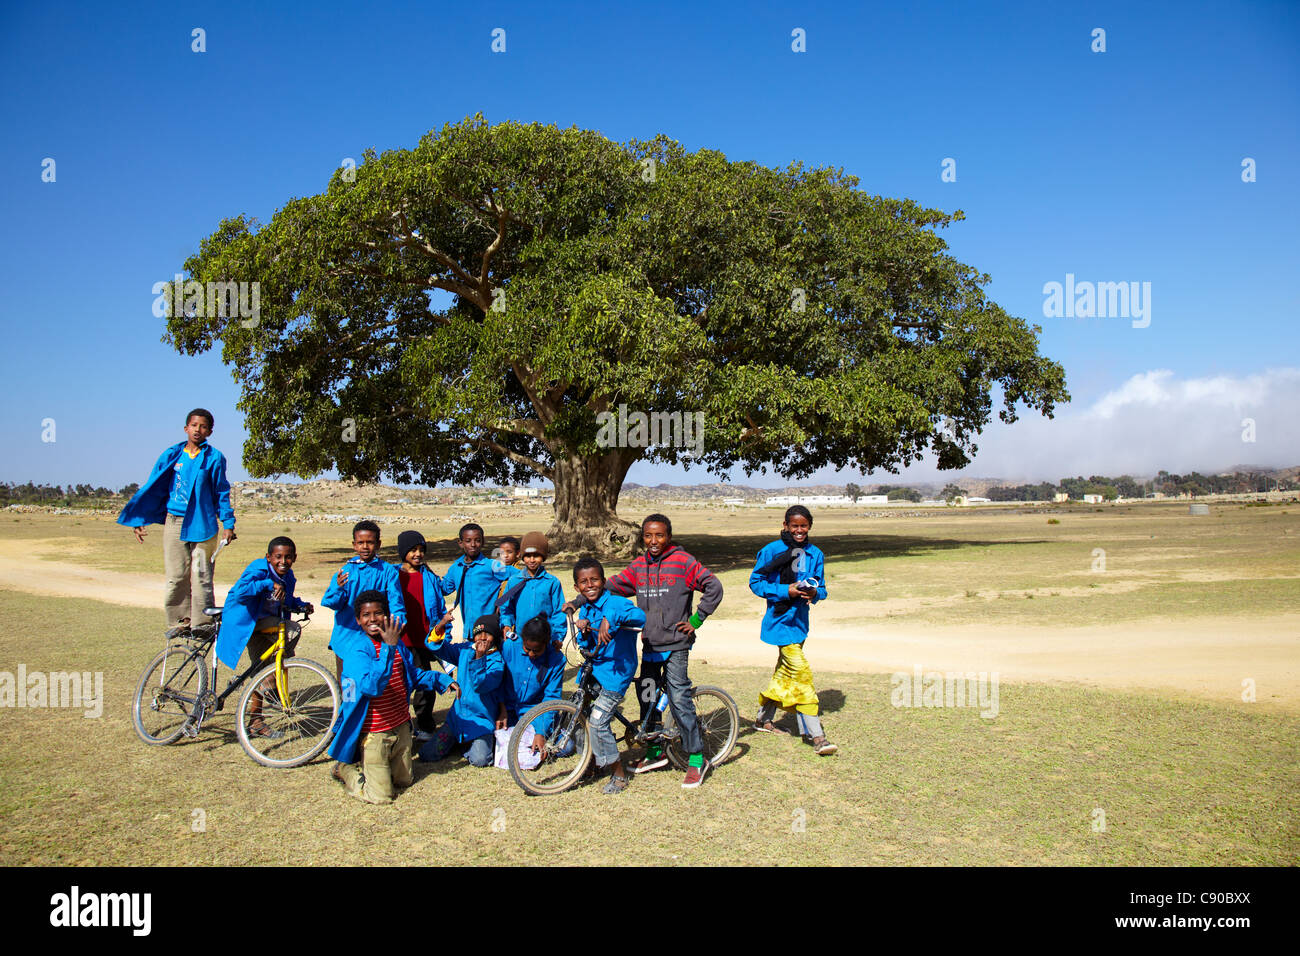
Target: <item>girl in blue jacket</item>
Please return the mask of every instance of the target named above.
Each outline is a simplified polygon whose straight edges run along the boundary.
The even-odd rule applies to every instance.
[[[505,672],[501,648],[503,632],[495,615],[484,615],[474,624],[471,643],[453,644],[441,639],[431,639],[429,646],[436,656],[455,667],[454,680],[449,686],[458,695],[443,724],[420,750],[420,760],[433,761],[444,759],[458,744],[467,745],[467,758],[472,765],[479,767],[491,766],[494,758],[494,731],[507,725],[505,710],[503,683]]]
[[[782,735],[788,733],[772,722],[777,708],[795,711],[800,731],[819,755],[834,754],[838,748],[827,739],[819,718],[819,701],[814,688],[812,672],[802,649],[808,635],[810,606],[827,597],[824,576],[824,554],[808,539],[813,518],[807,508],[796,504],[786,511],[780,540],[770,543],[759,552],[750,580],[750,590],[768,603],[761,625],[761,641],[779,648],[777,665],[767,688],[761,693],[755,731]]]

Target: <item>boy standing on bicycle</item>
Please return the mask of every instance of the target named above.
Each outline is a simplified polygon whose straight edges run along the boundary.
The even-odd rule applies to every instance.
[[[402,623],[389,615],[390,606],[385,593],[369,589],[358,596],[353,609],[362,637],[339,644],[343,657],[343,692],[336,735],[328,753],[337,761],[330,774],[343,785],[348,794],[371,804],[385,804],[393,801],[396,788],[412,784],[412,741],[408,705],[410,694],[416,687],[429,691],[447,690],[453,684],[447,675],[420,668],[400,639]]]
[[[250,663],[258,663],[278,638],[282,608],[310,613],[314,611],[313,605],[294,596],[296,580],[290,568],[296,560],[296,546],[292,539],[280,535],[269,542],[266,557],[250,563],[227,594],[216,649],[217,659],[237,673],[240,655],[247,646]],[[249,733],[255,736],[280,737],[284,732],[269,728],[262,718],[262,694],[255,690],[250,697]],[[285,657],[293,656],[293,642],[302,630],[296,622],[286,620],[286,638]]]
[[[361,593],[371,590],[377,590],[384,594],[395,618],[405,625],[404,605],[399,576],[396,568],[377,557],[381,543],[379,527],[374,521],[362,520],[353,527],[352,542],[355,553],[333,577],[322,600],[322,605],[335,611],[335,621],[329,645],[336,657],[336,672],[341,684],[343,650],[347,643],[364,638],[353,611],[355,602]]]
[[[593,677],[600,686],[600,692],[592,706],[589,722],[592,746],[598,768],[612,767],[610,779],[602,791],[607,794],[622,793],[630,782],[619,756],[617,741],[610,727],[615,709],[620,706],[637,668],[636,631],[646,624],[646,614],[625,598],[607,591],[603,566],[595,557],[583,557],[574,567],[575,587],[586,600],[578,613],[579,643],[592,655]]]
[[[219,529],[221,539],[228,543],[236,538],[224,455],[207,442],[215,424],[211,411],[197,407],[186,416],[186,441],[170,446],[160,455],[150,475],[120,513],[118,523],[132,528],[137,541],[143,543],[146,524],[162,524],[164,566],[166,579],[165,603],[166,623],[168,630],[209,623],[204,611],[215,603],[210,560],[217,544]],[[220,531],[217,518],[226,527]]]
[[[692,683],[688,675],[688,659],[699,626],[721,603],[724,588],[714,574],[686,551],[673,543],[671,521],[663,514],[651,514],[642,522],[642,537],[646,550],[623,571],[606,581],[607,591],[624,596],[635,595],[639,607],[645,612],[641,672],[637,681],[642,723],[656,702],[659,679],[664,674],[669,704],[689,760],[682,787],[688,789],[700,786],[710,766],[703,754],[703,743],[694,701]],[[653,743],[632,769],[635,774],[663,768],[669,762],[662,743]],[[698,591],[703,595],[698,609],[692,612],[693,596]],[[585,599],[579,594],[566,608],[580,607]]]

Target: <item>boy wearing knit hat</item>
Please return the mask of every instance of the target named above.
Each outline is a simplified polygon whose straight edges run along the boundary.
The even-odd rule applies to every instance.
[[[559,645],[563,644],[567,628],[566,618],[562,608],[565,600],[562,583],[543,566],[549,552],[549,542],[543,533],[534,531],[524,535],[521,542],[521,559],[524,569],[499,600],[499,616],[507,639],[515,639],[516,622],[525,622],[543,613],[550,623],[552,641]]]
[[[399,533],[397,570],[406,614],[406,623],[400,640],[410,651],[420,667],[430,670],[434,657],[425,643],[430,631],[441,622],[446,610],[439,577],[426,564],[427,543],[419,531],[407,530]],[[416,717],[416,740],[421,742],[429,738],[434,730],[433,710],[436,699],[435,693],[416,688],[411,701]],[[450,637],[449,629],[445,636]]]

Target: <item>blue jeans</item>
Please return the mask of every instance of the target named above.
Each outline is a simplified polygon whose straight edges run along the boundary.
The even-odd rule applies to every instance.
[[[457,748],[456,738],[447,728],[445,722],[419,750],[419,758],[426,762],[435,762],[443,759]],[[471,765],[478,767],[492,766],[494,759],[494,735],[488,734],[469,741],[465,754]]]
[[[601,692],[593,703],[589,723],[592,746],[597,766],[602,768],[613,764],[619,760],[619,754],[617,741],[610,727],[614,710],[622,701],[623,693],[615,694],[602,688]]]

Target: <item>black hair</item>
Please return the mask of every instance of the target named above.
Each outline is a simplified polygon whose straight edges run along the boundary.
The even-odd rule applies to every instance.
[[[384,592],[377,590],[371,589],[362,592],[358,595],[353,605],[353,611],[355,616],[359,616],[361,607],[365,604],[373,603],[380,604],[383,608],[386,615],[390,613],[390,607],[388,599]]]
[[[376,535],[378,541],[381,537],[380,529],[376,522],[369,520],[362,520],[355,524],[352,530],[352,535],[354,540],[359,532],[367,531],[372,532]]]
[[[188,413],[185,420],[186,426],[193,417],[198,416],[205,418],[211,430],[214,426],[214,419],[212,413],[206,409],[202,408],[195,408]]]
[[[544,645],[548,642],[551,635],[550,623],[547,615],[543,612],[526,621],[521,632],[521,639],[533,643],[540,643]]]
[[[286,536],[277,536],[270,541],[267,547],[267,554],[269,554],[276,548],[282,546],[287,546],[296,555],[296,544],[292,539]]]
[[[509,544],[513,545],[517,552],[520,548],[520,540],[513,536],[504,536],[499,543],[500,547]]]
[[[784,523],[788,523],[793,516],[801,516],[807,519],[810,526],[812,525],[813,519],[809,509],[802,505],[792,505],[786,510],[784,518]]]
[[[669,537],[671,538],[672,534],[672,528],[670,519],[666,516],[657,512],[646,517],[641,524],[641,529],[643,533],[647,524],[652,523],[661,523],[665,525]]]
[[[580,571],[591,568],[597,569],[603,580],[605,577],[605,569],[599,560],[593,556],[588,555],[579,559],[575,565],[573,571],[574,579],[576,583]]]
[[[461,527],[458,536],[458,540],[463,540],[466,533],[470,531],[478,531],[481,537],[484,533],[482,527],[476,523],[467,523]]]

